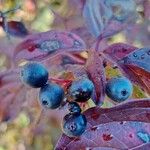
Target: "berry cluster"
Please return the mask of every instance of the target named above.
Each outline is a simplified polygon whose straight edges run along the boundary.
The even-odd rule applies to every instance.
[[[62,103],[64,99],[65,95],[64,89],[58,84],[54,83],[48,81],[48,72],[46,68],[41,64],[36,62],[30,62],[23,66],[21,70],[21,78],[23,82],[30,86],[34,88],[40,88],[39,97],[40,104],[45,108],[51,109],[55,109],[61,106]],[[79,136],[85,131],[87,122],[85,116],[81,113],[81,109],[78,103],[82,103],[88,101],[91,97],[94,91],[94,85],[92,81],[91,81],[87,78],[82,78],[77,80],[73,81],[68,89],[67,93],[70,97],[72,101],[66,101],[68,102],[68,106],[69,114],[66,115],[63,120],[63,130],[65,134],[71,137],[78,136]],[[127,78],[123,77],[117,77],[109,80],[106,85],[106,93],[108,97],[117,102],[120,102],[125,100],[132,94],[132,90],[133,88],[131,83]]]
[[[40,104],[45,108],[51,109],[55,109],[61,106],[62,103],[64,99],[65,95],[64,89],[58,84],[49,82],[48,79],[48,72],[46,68],[41,64],[36,62],[30,62],[23,66],[21,70],[21,78],[23,82],[30,86],[34,88],[40,88],[39,97]],[[79,136],[85,131],[86,127],[86,121],[87,123],[85,116],[81,113],[81,109],[77,102],[84,102],[90,99],[93,92],[94,86],[92,82],[88,79],[85,78],[73,81],[68,91],[68,93],[73,101],[69,102],[68,101],[68,106],[69,114],[68,114],[64,117],[63,124],[63,129],[66,135],[71,136],[71,137],[75,136]]]

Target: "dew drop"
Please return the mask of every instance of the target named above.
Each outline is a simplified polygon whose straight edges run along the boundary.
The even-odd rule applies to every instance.
[[[135,53],[132,54],[134,55],[132,56],[137,57],[137,54]]]
[[[122,125],[126,123],[126,121],[121,121],[120,124]]]
[[[92,132],[93,131],[96,131],[97,129],[96,125],[95,127],[91,127]]]
[[[40,48],[40,45],[38,44],[33,44],[29,46],[28,50],[29,52],[33,52],[36,48]]]
[[[70,124],[66,127],[71,131],[75,131],[77,127],[75,123],[74,122]]]
[[[133,138],[133,134],[129,134],[129,137],[132,138]]]
[[[80,47],[81,45],[81,43],[79,41],[75,40],[74,43],[74,47]]]
[[[112,140],[113,136],[110,134],[103,134],[103,136],[102,136],[104,141],[108,141]]]
[[[141,59],[144,59],[145,58],[145,54],[143,54],[142,56],[141,54]]]
[[[150,141],[150,135],[148,133],[144,132],[141,132],[141,131],[137,133],[138,138],[144,142],[145,143],[149,143]]]

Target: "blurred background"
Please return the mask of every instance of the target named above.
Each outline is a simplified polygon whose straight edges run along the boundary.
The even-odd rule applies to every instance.
[[[0,150],[52,150],[62,132],[61,129],[61,120],[65,113],[65,107],[61,110],[45,111],[41,115],[41,109],[36,100],[37,98],[37,91],[31,89],[24,95],[24,91],[27,91],[27,89],[18,87],[18,88],[12,86],[11,89],[9,86],[2,90],[5,92],[0,93],[0,98],[2,98],[2,94],[7,97],[7,92],[17,93],[16,97],[24,101],[23,95],[27,98],[27,102],[24,102],[22,107],[20,107],[21,104],[16,101],[9,108],[2,99],[0,102]],[[20,0],[0,0],[0,8],[1,12],[6,12],[4,11],[10,10],[18,6],[21,6],[21,8],[14,12],[10,13],[6,16],[6,20],[9,21],[13,20],[22,22],[30,34],[34,33],[47,31],[53,29],[69,30],[79,34],[86,42],[89,45],[94,42],[95,39],[89,34],[87,30],[83,31],[84,24],[83,20],[81,16],[80,6],[78,6],[77,0]],[[136,26],[132,27],[131,26],[126,30],[108,39],[107,43],[123,42],[127,42],[136,46],[141,47],[148,46],[150,41],[150,28],[149,19],[150,13],[146,7],[148,7],[148,4],[144,4],[143,1],[137,0],[137,11],[139,15],[136,23]],[[20,38],[11,36],[9,40],[7,34],[1,24],[0,31],[0,72],[4,72],[13,67],[12,52],[18,43],[24,39]],[[146,96],[136,85],[134,89],[136,94],[132,94],[134,98],[141,98]],[[107,68],[107,76],[110,77],[114,76],[120,72],[115,70],[108,66]],[[114,105],[111,102],[106,100],[103,107],[110,107]],[[94,105],[90,101],[88,105],[90,107]]]

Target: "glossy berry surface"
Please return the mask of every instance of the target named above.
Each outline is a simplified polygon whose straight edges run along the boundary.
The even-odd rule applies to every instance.
[[[107,82],[106,87],[106,93],[108,97],[115,101],[119,102],[123,101],[127,99],[132,95],[133,87],[131,81],[124,77],[116,77],[111,79]]]
[[[63,122],[63,130],[66,135],[70,137],[72,137],[81,136],[84,131],[85,131],[87,123],[86,117],[84,115],[80,114],[68,114],[64,117]]]
[[[59,85],[52,83],[48,83],[50,84],[47,84],[40,89],[39,98],[40,102],[42,105],[43,106],[46,108],[53,109],[55,109],[59,107],[64,97],[64,91]]]
[[[41,87],[45,85],[48,79],[48,72],[46,68],[41,64],[36,62],[30,62],[32,63],[27,63],[26,66],[25,64],[21,70],[21,80],[28,85],[32,87],[37,88]]]
[[[93,81],[88,80],[90,79],[84,78],[82,79],[80,79],[73,82],[71,86],[69,91],[71,96],[75,101],[80,102],[85,102],[90,99],[93,92],[94,86],[92,82]]]
[[[69,102],[68,107],[68,108],[70,112],[70,113],[75,114],[80,114],[81,113],[81,109],[79,105],[77,104],[79,103],[73,102]]]

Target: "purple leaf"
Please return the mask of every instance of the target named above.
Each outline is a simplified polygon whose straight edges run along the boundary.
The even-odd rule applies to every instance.
[[[150,61],[150,48],[140,48],[142,49],[137,49],[125,57],[124,57],[117,63],[121,64],[119,63],[124,64],[128,64],[137,66],[145,70],[146,72],[147,70],[150,74],[150,65],[149,67]]]
[[[93,82],[95,86],[95,90],[96,94],[94,99],[93,99],[95,103],[95,104],[99,105],[103,105],[102,104],[104,100],[105,92],[105,84],[106,80],[105,75],[103,63],[103,59],[99,53],[95,51],[89,51],[89,55],[86,66],[87,73],[89,76],[89,77]]]
[[[25,26],[22,22],[16,21],[9,21],[11,22],[7,22],[7,30],[5,30],[5,26],[3,26],[3,28],[5,31],[6,32],[10,35],[14,36],[15,37],[24,37],[28,35],[29,33]]]
[[[118,63],[122,68],[129,78],[137,84],[141,86],[142,88],[146,90],[146,92],[150,94],[150,65],[149,67],[150,61],[150,48],[140,48],[142,49],[137,49],[125,57],[122,58]]]
[[[81,137],[77,138],[70,138],[63,134],[61,138],[59,140],[56,146],[56,150],[60,150],[67,149],[65,150],[73,149],[71,150],[82,149],[102,149],[100,150],[107,149],[136,149],[140,148],[143,149],[148,150],[150,146],[150,100],[148,99],[145,99],[141,100],[133,101],[126,103],[122,104],[115,107],[111,108],[104,109],[97,107],[92,108],[84,112],[88,121],[86,130]]]
[[[133,44],[135,41],[140,41],[140,43],[146,47],[150,46],[149,45],[149,38],[150,34],[149,29],[150,19],[148,20],[145,19],[142,23],[138,24],[136,24],[133,26],[128,28],[125,32],[126,37],[127,41],[127,43]]]
[[[60,52],[77,52],[84,51],[86,46],[85,45],[81,38],[76,35],[72,33],[66,32],[56,31],[52,30],[47,32],[35,34],[27,37],[24,41],[17,46],[14,53],[14,58],[17,60],[23,59],[30,60],[40,60],[44,59],[48,56],[53,56],[59,53]]]
[[[150,49],[148,48],[137,49],[137,48],[126,44],[120,43],[116,44],[114,44],[110,46],[103,51],[104,55],[105,55],[120,67],[127,77],[136,84],[143,88],[146,92],[150,94],[150,69],[149,65],[150,61]]]
[[[0,108],[0,122],[2,121],[6,121],[11,120],[21,111],[23,103],[25,102],[26,94],[26,89],[24,85],[19,81],[19,75],[18,70],[10,70],[5,72],[4,72],[0,74]]]
[[[113,44],[111,45],[103,51],[104,54],[113,61],[116,62],[120,60],[124,57],[128,55],[128,54],[132,52],[137,48],[133,46],[132,46],[122,43],[115,43],[117,44]]]
[[[83,12],[83,16],[90,32],[96,37],[103,35],[104,37],[113,35],[121,30],[129,23],[134,22],[135,18],[136,20],[136,15],[135,2],[132,0],[115,0],[117,1],[111,0],[96,0],[90,1],[92,0],[87,0],[84,6]]]
[[[144,3],[144,14],[145,16],[149,21],[150,17],[150,8],[149,10],[150,6],[150,1],[145,0]]]
[[[55,55],[57,56],[50,58],[52,59],[47,59],[41,62],[43,62],[47,64],[47,65],[51,64],[51,66],[53,65],[57,66],[55,65],[60,66],[58,65],[64,66],[70,64],[75,65],[79,64],[80,65],[84,65],[86,61],[87,60],[79,55],[72,54],[68,53],[60,53],[59,55]]]
[[[89,31],[88,31],[86,27],[79,27],[81,28],[77,28],[73,30],[72,31],[72,32],[78,35],[85,41],[87,48],[91,48],[91,44],[92,46],[95,41],[95,38],[92,36],[91,35]]]

